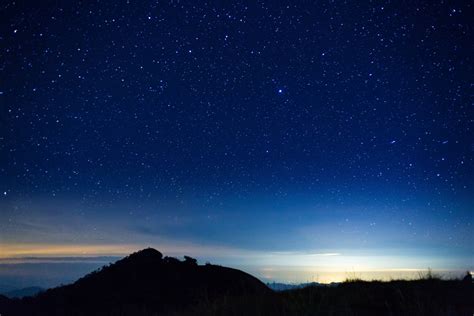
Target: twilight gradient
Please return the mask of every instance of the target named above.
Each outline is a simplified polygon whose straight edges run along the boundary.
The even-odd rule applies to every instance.
[[[263,1],[217,5],[205,2],[133,2],[102,1],[98,3],[19,3],[6,1],[1,11],[0,103],[0,285],[53,285],[69,280],[132,251],[151,245],[169,255],[191,255],[206,261],[242,268],[265,280],[334,282],[354,273],[367,278],[409,277],[428,267],[449,275],[474,268],[473,210],[474,206],[474,135],[472,3],[421,2],[405,3],[355,1],[307,4],[285,4]],[[67,268],[54,270],[51,265]]]

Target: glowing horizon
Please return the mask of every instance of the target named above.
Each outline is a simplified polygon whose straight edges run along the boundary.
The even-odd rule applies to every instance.
[[[189,255],[198,259],[274,277],[304,279],[314,273],[326,273],[324,280],[341,278],[341,271],[397,270],[406,273],[429,268],[450,271],[474,269],[474,164],[472,88],[471,5],[440,3],[425,11],[418,3],[381,5],[370,1],[300,2],[287,5],[253,2],[242,6],[231,2],[201,5],[161,1],[145,4],[101,0],[78,8],[51,1],[16,2],[5,6],[1,34],[5,62],[1,64],[4,80],[0,86],[0,258],[5,262],[27,257],[62,257],[123,256],[149,246],[171,256]],[[74,278],[99,264],[76,264]],[[50,267],[27,272],[30,282],[37,274],[56,272]],[[10,267],[8,283],[18,267]]]
[[[0,260],[27,258],[31,257],[49,259],[53,259],[57,257],[92,257],[105,256],[122,257],[150,246],[160,251],[165,255],[178,256],[191,255],[202,259],[209,260],[230,265],[247,265],[262,266],[269,265],[282,267],[287,266],[300,267],[303,272],[309,267],[323,272],[334,271],[370,271],[374,272],[383,271],[418,271],[430,268],[437,270],[463,269],[458,262],[456,266],[451,263],[449,267],[445,267],[434,257],[421,257],[413,258],[407,254],[405,260],[400,254],[382,255],[366,250],[364,255],[359,255],[354,250],[350,253],[339,252],[307,251],[260,251],[223,247],[217,247],[187,244],[148,245],[138,244],[119,245],[115,244],[61,244],[26,243],[22,244],[0,244]]]

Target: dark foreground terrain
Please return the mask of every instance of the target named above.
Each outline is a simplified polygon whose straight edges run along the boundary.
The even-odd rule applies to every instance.
[[[474,315],[474,287],[472,282],[454,281],[444,281],[432,277],[415,281],[369,282],[357,281],[343,283],[337,286],[310,286],[305,288],[279,292],[274,292],[257,279],[241,271],[213,265],[198,265],[194,259],[187,257],[182,261],[168,257],[163,257],[161,253],[153,249],[145,249],[80,279],[73,284],[51,289],[32,297],[20,299],[10,299],[0,295],[0,312],[1,316],[36,315],[219,315],[403,315]]]

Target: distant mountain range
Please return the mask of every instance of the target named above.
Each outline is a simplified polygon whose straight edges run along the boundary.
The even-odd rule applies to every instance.
[[[31,287],[27,287],[25,288],[8,291],[0,294],[5,296],[9,298],[21,298],[30,296],[34,296],[45,290],[44,288],[33,286]]]
[[[265,284],[271,289],[275,291],[282,291],[300,289],[313,286],[336,286],[340,284],[339,282],[333,282],[329,284],[324,284],[316,282],[312,282],[295,284],[282,283],[274,282],[269,282]]]

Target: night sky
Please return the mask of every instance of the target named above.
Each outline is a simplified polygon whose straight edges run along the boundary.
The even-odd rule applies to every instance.
[[[190,254],[200,259],[242,268],[268,280],[336,280],[329,272],[366,271],[409,271],[428,268],[461,271],[474,268],[474,191],[473,4],[469,1],[455,3],[410,1],[337,1],[280,5],[277,1],[224,4],[194,1],[87,1],[81,2],[31,1],[22,4],[8,1],[0,3],[0,258],[4,261],[21,257],[72,257],[119,256],[150,245],[170,255]]]

